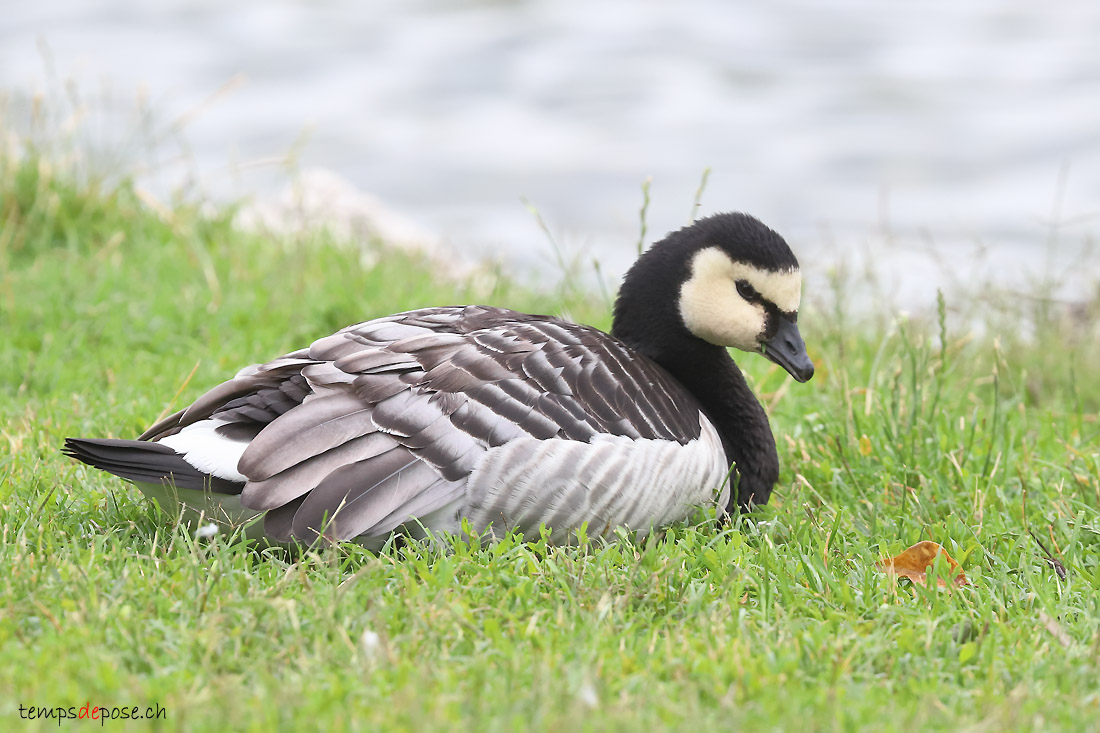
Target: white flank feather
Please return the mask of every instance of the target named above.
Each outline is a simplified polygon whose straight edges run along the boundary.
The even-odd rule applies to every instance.
[[[157,441],[181,454],[186,462],[200,471],[220,478],[243,483],[248,480],[237,470],[238,462],[249,443],[231,440],[217,433],[216,428],[225,423],[221,420],[206,419],[183,428],[180,432]]]
[[[476,529],[492,525],[496,531],[514,529],[528,535],[544,523],[558,533],[568,533],[587,522],[589,536],[609,535],[618,525],[642,532],[685,518],[694,507],[714,503],[716,499],[729,494],[724,484],[729,469],[719,436],[709,421],[700,414],[701,436],[687,443],[601,434],[586,442],[557,439],[540,440],[521,438],[487,451],[469,478],[465,514]]]

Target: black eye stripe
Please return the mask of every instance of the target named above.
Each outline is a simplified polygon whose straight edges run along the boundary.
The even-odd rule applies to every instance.
[[[797,311],[783,311],[774,303],[763,296],[748,280],[742,279],[737,279],[735,283],[737,291],[742,298],[751,303],[757,303],[763,306],[771,320],[781,318],[785,318],[793,323],[797,322]]]

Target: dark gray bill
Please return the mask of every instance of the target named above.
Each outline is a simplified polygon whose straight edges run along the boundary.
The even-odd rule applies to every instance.
[[[806,382],[814,375],[814,365],[807,355],[805,345],[796,324],[780,316],[779,321],[779,328],[773,337],[762,345],[763,354],[772,361],[781,366],[799,382]]]

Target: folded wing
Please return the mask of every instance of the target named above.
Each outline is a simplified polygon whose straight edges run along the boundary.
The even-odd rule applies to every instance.
[[[686,444],[700,436],[699,407],[691,395],[657,366],[597,329],[486,306],[421,309],[355,325],[268,364],[249,368],[148,430],[141,438],[174,449],[191,465],[235,486],[246,508],[265,511],[265,532],[274,539],[311,541],[321,534],[334,539],[382,536],[413,520],[431,516],[435,528],[456,529],[466,501],[467,480],[487,451],[514,442],[561,440],[591,443],[600,435]]]

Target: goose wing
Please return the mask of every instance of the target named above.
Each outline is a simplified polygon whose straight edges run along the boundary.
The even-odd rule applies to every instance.
[[[193,405],[153,426],[141,438],[170,445],[197,467],[219,477],[244,483],[240,499],[245,507],[265,512],[265,532],[272,538],[311,541],[321,532],[335,539],[384,535],[411,519],[437,516],[438,524],[457,523],[467,479],[485,453],[518,439],[591,442],[604,436],[685,445],[699,437],[702,428],[698,405],[690,394],[658,366],[601,331],[551,318],[486,307],[470,306],[419,310],[354,325],[268,364],[251,367],[199,398]]]

